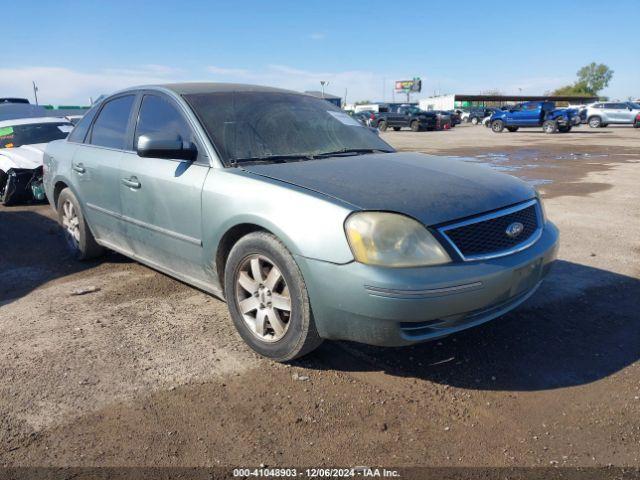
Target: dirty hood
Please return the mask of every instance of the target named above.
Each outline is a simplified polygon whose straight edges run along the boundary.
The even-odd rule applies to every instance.
[[[35,169],[43,165],[43,156],[47,143],[39,144],[25,145],[14,148],[6,148],[0,149],[0,169],[4,171],[14,168]]]
[[[497,209],[533,198],[535,194],[533,188],[517,178],[496,172],[485,166],[472,164],[455,157],[434,156],[417,153],[389,153],[342,157],[336,157],[300,162],[242,166],[246,171],[312,190],[348,203],[358,209],[391,211],[406,214],[420,221],[427,226],[434,225]]]

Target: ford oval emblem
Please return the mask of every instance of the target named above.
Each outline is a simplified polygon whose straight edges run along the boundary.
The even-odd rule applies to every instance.
[[[524,229],[524,225],[522,223],[518,222],[513,222],[515,223],[511,223],[506,229],[505,232],[508,237],[513,239],[517,237],[522,233]]]

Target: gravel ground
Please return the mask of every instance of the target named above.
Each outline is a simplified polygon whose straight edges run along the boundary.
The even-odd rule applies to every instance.
[[[408,348],[382,348],[328,341],[315,354],[292,365],[275,364],[253,354],[234,331],[223,302],[112,252],[97,262],[79,264],[68,258],[50,207],[43,205],[0,208],[0,466],[228,466],[352,465],[521,466],[640,466],[640,145],[640,131],[624,127],[593,130],[583,126],[566,135],[545,135],[536,130],[494,134],[482,127],[461,126],[447,132],[389,132],[383,136],[398,149],[454,156],[451,161],[472,161],[519,176],[539,186],[546,199],[547,214],[561,229],[560,259],[538,293],[517,310],[486,325],[434,342]],[[84,295],[71,295],[74,290],[91,286],[98,290]]]

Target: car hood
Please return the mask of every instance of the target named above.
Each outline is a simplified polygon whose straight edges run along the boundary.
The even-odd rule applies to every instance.
[[[0,149],[0,169],[6,171],[11,168],[15,168],[34,169],[43,165],[43,155],[47,144],[42,144],[24,145],[19,147],[11,148],[6,148]]]
[[[399,212],[415,218],[427,226],[439,224],[504,207],[533,198],[536,192],[526,183],[514,177],[496,172],[485,166],[468,163],[458,158],[426,155],[417,153],[390,153],[343,157],[336,157],[291,163],[251,165],[241,167],[246,171],[312,190],[348,203],[359,209]]]

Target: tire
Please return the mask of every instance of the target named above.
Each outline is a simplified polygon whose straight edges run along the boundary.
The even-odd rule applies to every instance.
[[[411,122],[410,127],[413,132],[417,132],[420,131],[420,125],[418,121],[416,120],[415,120]]]
[[[226,263],[224,277],[225,294],[229,310],[236,329],[245,342],[257,353],[278,362],[285,362],[304,356],[317,348],[322,342],[315,325],[304,279],[293,257],[282,243],[272,234],[265,232],[253,232],[240,239],[231,250]],[[272,305],[277,297],[280,308]],[[262,322],[257,321],[262,314]],[[258,274],[261,278],[255,279]]]
[[[503,121],[501,120],[494,120],[491,124],[491,130],[495,133],[500,133],[504,130],[505,126]]]
[[[381,120],[378,124],[378,126],[377,126],[380,131],[386,131],[388,127],[387,122],[383,120]]]
[[[518,131],[519,127],[506,127],[509,132],[514,132]]]
[[[10,203],[6,202],[5,195],[5,190],[7,185],[8,177],[7,173],[2,170],[0,170],[0,201],[3,205],[8,206],[9,204]]]
[[[545,133],[550,134],[556,133],[558,130],[558,126],[556,121],[554,120],[546,120],[543,124],[542,128]]]
[[[85,219],[79,202],[74,194],[69,188],[65,188],[60,194],[57,203],[58,221],[63,228],[67,245],[70,252],[75,258],[82,261],[91,259],[99,256],[104,253],[104,248],[98,245]]]
[[[477,117],[473,117],[471,120],[471,122],[473,125],[477,125],[479,123],[479,119]]]
[[[592,128],[600,128],[603,126],[601,118],[598,116],[593,116],[588,119],[588,125]]]
[[[633,125],[634,128],[640,128],[640,122],[635,122]]]
[[[393,130],[396,131],[400,131],[401,129],[401,127],[393,127]]]

